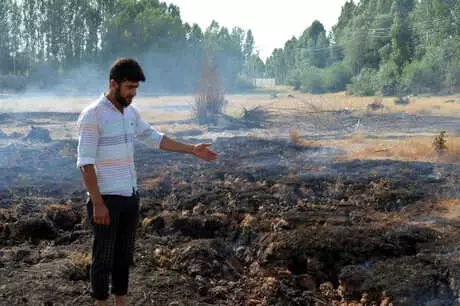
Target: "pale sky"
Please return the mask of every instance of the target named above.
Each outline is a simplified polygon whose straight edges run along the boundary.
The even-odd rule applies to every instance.
[[[252,29],[255,39],[256,49],[260,51],[260,56],[265,60],[275,48],[283,47],[285,42],[293,36],[299,37],[305,29],[311,25],[314,20],[320,20],[328,31],[335,25],[341,12],[341,8],[348,0],[230,0],[166,0],[167,3],[173,3],[180,8],[182,20],[191,24],[196,23],[204,30],[208,27],[213,19],[217,21],[220,26],[224,26],[230,29],[237,25],[245,30]]]

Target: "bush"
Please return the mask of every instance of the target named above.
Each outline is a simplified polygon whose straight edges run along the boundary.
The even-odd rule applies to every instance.
[[[315,94],[325,93],[325,89],[323,75],[323,70],[316,67],[312,67],[308,67],[306,71],[304,71],[302,78],[302,84],[301,89],[303,92],[307,92]]]
[[[405,67],[402,74],[401,81],[401,85],[404,91],[408,93],[421,94],[425,93],[438,92],[441,90],[444,77],[442,52],[439,48],[426,54],[421,61],[415,61]]]
[[[364,96],[371,96],[375,95],[378,89],[378,74],[377,70],[369,68],[363,68],[358,76],[352,77],[352,83],[347,86],[347,90],[353,95]]]
[[[437,152],[439,154],[444,154],[447,150],[447,144],[446,135],[446,131],[441,131],[440,134],[435,137],[433,141],[433,147],[436,153]]]
[[[302,85],[302,78],[300,73],[298,70],[294,70],[288,77],[287,84],[293,87],[293,90],[300,90]]]
[[[324,81],[324,85],[327,91],[336,92],[345,90],[348,83],[350,83],[352,76],[352,72],[351,68],[347,66],[344,62],[338,62],[329,67],[325,68],[323,74]]]
[[[444,82],[444,87],[451,93],[456,92],[460,90],[460,60],[458,59],[453,59],[448,66],[447,69]]]
[[[400,76],[398,71],[398,67],[393,60],[389,60],[389,61],[380,66],[380,69],[378,75],[378,86],[380,93],[384,96],[393,96],[398,94],[399,88]]]

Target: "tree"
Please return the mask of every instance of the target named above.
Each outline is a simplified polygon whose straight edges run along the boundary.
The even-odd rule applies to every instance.
[[[244,72],[245,76],[249,78],[260,78],[264,77],[265,71],[265,65],[261,58],[260,58],[258,54],[252,54],[248,59],[245,65]]]
[[[243,54],[246,61],[253,55],[255,42],[254,37],[251,30],[248,30],[247,34],[246,32],[246,36],[243,48]]]
[[[6,73],[9,71],[10,53],[10,45],[8,32],[9,30],[9,15],[11,7],[11,1],[0,1],[0,73]]]
[[[402,0],[393,2],[392,9],[392,15],[395,17],[391,31],[391,43],[392,47],[391,58],[399,69],[399,73],[403,70],[404,66],[412,60],[414,51],[413,36],[408,21],[408,17],[414,6],[414,0]]]

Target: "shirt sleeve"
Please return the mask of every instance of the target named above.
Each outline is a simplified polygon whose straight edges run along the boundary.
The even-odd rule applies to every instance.
[[[77,163],[77,168],[86,165],[91,164],[95,164],[100,132],[95,110],[94,109],[90,109],[82,112],[77,122],[78,136]]]
[[[134,109],[136,118],[136,124],[135,129],[136,138],[138,139],[150,147],[155,149],[159,149],[164,133],[162,133],[157,130],[148,123],[141,117],[136,109]]]

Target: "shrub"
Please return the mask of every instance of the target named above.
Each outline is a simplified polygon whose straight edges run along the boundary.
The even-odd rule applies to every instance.
[[[347,85],[351,81],[352,73],[351,69],[344,64],[343,62],[339,62],[329,67],[325,68],[323,73],[324,85],[327,91],[336,92],[345,90]]]
[[[323,77],[323,70],[316,67],[310,66],[304,72],[302,78],[302,84],[301,89],[303,92],[307,92],[315,94],[325,93],[325,89]]]
[[[401,82],[402,89],[406,92],[417,94],[436,92],[440,91],[442,86],[442,82],[444,78],[442,59],[437,57],[441,56],[438,51],[433,51],[426,54],[421,61],[415,61],[405,67],[402,73]]]
[[[378,89],[378,79],[377,70],[369,68],[363,68],[360,73],[360,74],[352,78],[352,83],[347,86],[347,89],[351,94],[361,96],[371,96],[375,95]]]
[[[400,78],[397,65],[393,60],[389,60],[389,61],[382,65],[381,66],[378,75],[378,83],[377,83],[380,93],[384,96],[393,96],[398,94]]]

